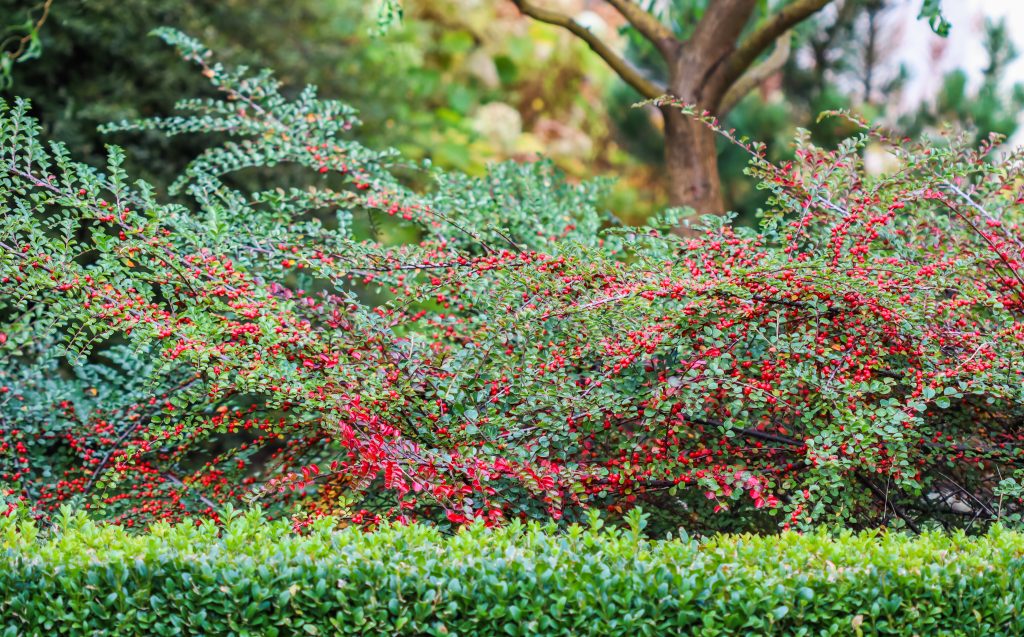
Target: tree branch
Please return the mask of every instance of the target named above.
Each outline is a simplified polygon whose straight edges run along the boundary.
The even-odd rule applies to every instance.
[[[605,0],[608,4],[612,5],[635,29],[655,46],[666,61],[671,60],[675,55],[680,45],[671,29],[665,25],[653,15],[643,9],[632,0]]]
[[[737,47],[727,60],[727,84],[731,84],[739,78],[772,43],[796,25],[802,22],[832,2],[832,0],[792,0],[776,13],[764,19]]]
[[[747,70],[744,74],[734,81],[721,100],[717,113],[719,118],[724,118],[735,105],[759,85],[780,70],[788,60],[791,50],[791,34],[787,32],[777,40],[775,48],[769,56],[761,62]]]
[[[907,526],[913,532],[919,534],[921,531],[919,526],[900,508],[888,497],[887,493],[884,492],[869,479],[858,473],[855,476],[856,480],[866,487],[877,499],[882,501],[883,507],[888,506]]]
[[[763,431],[753,428],[732,428],[736,433],[741,435],[797,448],[807,446],[805,441],[775,433]],[[697,424],[714,427],[724,427],[725,423],[721,421],[688,416],[684,416],[685,420]]]
[[[692,73],[704,74],[718,67],[734,49],[734,47],[755,9],[758,0],[714,0],[707,3],[707,8],[694,29],[692,36],[685,44],[686,49],[692,52],[691,61],[700,64],[703,68],[687,69]]]
[[[646,77],[643,73],[614,51],[591,31],[578,23],[570,16],[537,6],[528,0],[512,0],[522,13],[536,20],[566,29],[585,42],[596,53],[626,82],[646,98],[654,98],[666,94],[666,89],[662,85]]]
[[[47,20],[52,6],[53,0],[46,0],[43,4],[40,18],[30,25],[29,33],[17,40],[12,36],[0,42],[0,50],[10,61],[17,61],[26,51],[32,41],[33,36],[37,34]],[[6,51],[9,42],[16,41],[18,46],[12,51]],[[29,18],[34,9],[30,9]]]

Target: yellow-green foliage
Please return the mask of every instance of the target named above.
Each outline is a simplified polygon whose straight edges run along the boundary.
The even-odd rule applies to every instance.
[[[520,635],[1016,635],[1024,632],[1022,569],[1024,536],[996,527],[985,536],[927,534],[917,537],[880,533],[717,537],[709,540],[675,539],[653,541],[642,537],[640,516],[633,516],[628,530],[574,526],[565,531],[515,523],[499,530],[472,527],[452,536],[422,525],[386,527],[370,533],[353,528],[337,530],[332,519],[321,520],[305,534],[294,534],[286,521],[267,522],[257,510],[245,515],[229,515],[226,524],[157,525],[146,535],[131,535],[119,527],[98,525],[81,516],[64,515],[50,531],[23,519],[0,520],[0,547],[6,562],[0,574],[0,619],[8,635],[90,634],[223,635],[347,634]]]

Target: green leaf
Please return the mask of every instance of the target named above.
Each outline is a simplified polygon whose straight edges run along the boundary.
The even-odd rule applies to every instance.
[[[923,0],[921,9],[918,18],[927,20],[929,25],[936,34],[942,37],[947,37],[951,29],[951,24],[947,21],[942,12],[942,0]]]

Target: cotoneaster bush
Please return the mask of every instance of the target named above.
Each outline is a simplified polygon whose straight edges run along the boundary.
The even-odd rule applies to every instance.
[[[67,503],[130,525],[213,514],[224,504],[256,501],[299,524],[328,513],[355,524],[424,518],[446,526],[481,519],[492,525],[516,518],[578,519],[588,507],[618,513],[644,499],[675,524],[701,530],[811,525],[962,526],[1019,518],[1021,503],[1022,375],[1021,156],[965,147],[954,138],[921,145],[868,130],[833,149],[817,148],[801,137],[793,163],[771,165],[759,145],[733,140],[751,154],[750,173],[771,196],[758,230],[734,227],[728,218],[710,218],[684,238],[670,232],[679,211],[645,228],[620,228],[598,210],[602,184],[569,185],[547,164],[499,165],[483,178],[439,174],[428,193],[406,189],[403,175],[430,169],[354,142],[355,112],[308,89],[292,102],[282,97],[271,74],[225,69],[198,43],[173,31],[160,33],[207,76],[223,97],[180,102],[183,115],[111,127],[212,135],[217,142],[194,160],[166,197],[123,173],[116,147],[103,171],[75,162],[60,144],[43,143],[24,103],[5,105],[0,116],[0,420],[0,471],[9,508],[24,500],[42,517]],[[859,154],[868,142],[887,145],[898,169],[877,178],[866,174]],[[251,192],[231,185],[242,174],[267,186]],[[309,175],[307,187],[276,188],[275,177],[291,185],[303,170]]]

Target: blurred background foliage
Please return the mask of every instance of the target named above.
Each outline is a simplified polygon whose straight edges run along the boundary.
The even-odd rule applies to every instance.
[[[40,35],[45,55],[15,65],[5,96],[29,97],[50,138],[65,140],[76,155],[92,162],[101,159],[105,142],[125,146],[137,172],[158,184],[165,184],[195,152],[186,140],[170,142],[155,136],[103,137],[95,131],[100,123],[167,113],[177,98],[210,90],[147,33],[156,26],[170,25],[201,38],[229,62],[272,67],[293,92],[310,83],[320,86],[321,94],[345,100],[359,109],[364,125],[361,133],[370,145],[395,146],[411,158],[429,158],[437,165],[480,175],[488,162],[508,158],[527,158],[543,152],[575,177],[587,176],[595,169],[625,174],[619,197],[645,182],[646,167],[619,149],[613,141],[604,98],[613,82],[612,74],[587,53],[585,44],[522,19],[511,4],[452,0],[414,0],[406,3],[403,23],[377,34],[375,7],[363,0],[297,0],[285,3],[267,0],[57,0]],[[0,14],[29,16],[23,0],[0,0]]]
[[[508,0],[405,0],[402,22],[381,31],[377,6],[364,0],[24,0],[0,0],[0,15],[7,16],[3,97],[29,97],[50,138],[65,140],[77,157],[96,163],[102,160],[104,143],[116,143],[127,149],[133,172],[162,187],[198,152],[185,138],[171,140],[144,134],[101,136],[95,129],[101,123],[168,113],[179,96],[201,94],[209,88],[147,33],[155,27],[168,24],[201,38],[230,62],[273,68],[293,92],[310,83],[358,108],[365,124],[360,135],[371,146],[395,146],[407,156],[480,176],[492,161],[548,156],[574,180],[608,175],[616,178],[603,203],[626,223],[639,223],[664,205],[660,116],[656,110],[631,108],[640,99],[578,40],[561,30],[523,18]],[[775,159],[787,157],[796,128],[808,128],[817,142],[829,144],[852,131],[836,118],[817,123],[819,111],[847,108],[910,134],[926,132],[942,122],[975,127],[978,137],[994,132],[1011,135],[1024,102],[1024,85],[1008,86],[1004,79],[1005,66],[1017,56],[1004,25],[990,22],[984,32],[989,61],[980,88],[972,89],[963,70],[948,74],[935,101],[901,114],[891,107],[908,74],[890,59],[893,27],[888,15],[900,0],[844,0],[797,29],[788,65],[735,107],[725,122],[745,135],[767,142]],[[601,2],[557,0],[557,4],[626,52],[635,63],[658,75],[648,43],[624,28],[618,15]],[[726,200],[749,221],[763,199],[743,173],[747,159],[737,147],[720,145],[720,166]],[[671,16],[698,16],[706,0],[667,0]],[[24,39],[27,45],[19,57],[9,55]]]

